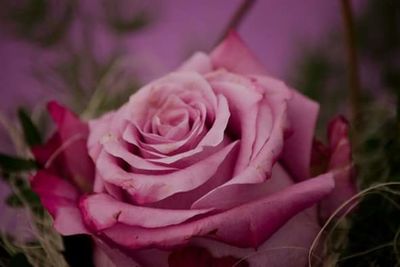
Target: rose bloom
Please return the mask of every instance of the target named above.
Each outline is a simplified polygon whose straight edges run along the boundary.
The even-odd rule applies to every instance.
[[[58,129],[45,145],[33,148],[33,154],[43,168],[32,177],[32,187],[54,219],[54,226],[62,235],[90,234],[95,242],[95,262],[97,266],[168,266],[172,267],[197,266],[305,266],[310,245],[321,228],[320,224],[345,200],[355,194],[347,123],[341,116],[331,122],[328,133],[329,145],[314,142],[314,131],[319,105],[268,74],[236,34],[232,31],[226,39],[209,54],[198,52],[174,72],[148,84],[132,95],[125,105],[96,119],[84,122],[65,108],[54,102],[49,104],[49,110]]]

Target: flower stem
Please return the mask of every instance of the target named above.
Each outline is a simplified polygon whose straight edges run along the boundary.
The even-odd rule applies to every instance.
[[[249,11],[256,1],[257,0],[244,0],[241,4],[237,9],[231,18],[228,24],[225,28],[221,35],[219,37],[216,44],[218,45],[222,40],[226,37],[230,30],[238,28],[246,15]]]
[[[360,123],[359,119],[360,113],[360,96],[361,92],[359,74],[358,69],[358,58],[355,37],[354,23],[352,9],[350,0],[341,0],[341,7],[342,19],[344,28],[344,32],[346,43],[346,48],[348,68],[348,80],[349,94],[351,110],[351,120],[353,127],[357,130]]]

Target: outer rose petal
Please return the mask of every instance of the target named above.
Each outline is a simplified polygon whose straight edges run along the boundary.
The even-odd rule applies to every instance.
[[[206,239],[196,238],[190,243],[206,248],[216,257],[232,256],[238,259],[243,259],[251,267],[301,267],[306,266],[309,248],[320,229],[317,216],[316,208],[315,206],[300,213],[292,218],[259,247],[256,249],[249,248],[245,249],[234,247],[214,240]],[[239,260],[234,262],[239,265]],[[233,264],[228,266],[234,266]]]
[[[233,245],[240,247],[257,247],[259,246],[297,213],[311,206],[317,202],[332,191],[334,187],[334,182],[331,174],[326,174],[314,179],[310,179],[294,185],[260,200],[246,204],[212,216],[208,216],[195,221],[174,226],[160,228],[150,229],[128,226],[120,224],[108,229],[103,232],[107,237],[118,244],[128,248],[135,249],[153,247],[167,248],[173,246],[187,243],[190,238],[198,236],[203,236],[214,239]]]
[[[61,145],[61,141],[59,135],[55,132],[50,138],[44,145],[36,146],[32,147],[32,153],[34,156],[36,160],[40,165],[45,166],[50,158]],[[49,171],[55,174],[60,170],[59,166],[56,166],[62,164],[62,163],[59,156],[57,159],[53,160],[53,163],[46,169]]]
[[[195,71],[199,73],[204,74],[212,71],[212,64],[210,59],[209,56],[204,53],[200,52],[197,52],[185,62],[177,69],[180,71]]]
[[[146,266],[152,266],[169,267],[174,266],[167,263],[167,258],[177,264],[187,264],[178,266],[193,266],[192,259],[199,263],[211,261],[210,257],[217,259],[235,258],[234,262],[226,266],[232,266],[241,259],[245,259],[242,266],[261,267],[267,266],[270,267],[294,267],[305,266],[310,245],[320,229],[317,216],[316,208],[315,206],[300,213],[292,218],[268,239],[257,249],[249,248],[240,248],[228,245],[218,241],[204,238],[194,238],[189,242],[189,246],[201,247],[206,248],[206,255],[201,253],[203,250],[188,250],[184,248],[182,249],[188,253],[177,255],[170,255],[168,258],[159,251],[155,249],[146,252],[141,250],[135,253],[135,258],[139,259]],[[265,186],[266,194],[271,194],[292,185],[294,183],[288,175],[279,171],[274,173],[271,179],[266,182],[268,186]],[[124,267],[130,265],[118,265],[118,267]],[[198,266],[212,266],[204,264]],[[122,255],[120,257],[127,257]],[[200,252],[201,254],[195,253]]]
[[[48,107],[49,111],[54,121],[57,125],[58,130],[54,136],[43,146],[39,146],[32,149],[33,153],[40,163],[44,165],[45,169],[49,169],[54,173],[64,178],[69,179],[82,191],[90,191],[93,185],[94,171],[94,166],[88,154],[86,146],[86,142],[88,134],[88,126],[67,109],[55,102],[49,102]]]
[[[112,112],[105,114],[99,118],[92,120],[91,119],[88,124],[90,135],[89,133],[87,144],[89,156],[90,155],[94,161],[96,161],[102,149],[102,146],[101,142],[108,133],[109,132],[108,128],[112,121],[115,112]]]
[[[331,121],[328,128],[328,133],[330,149],[331,153],[328,166],[328,170],[333,172],[336,186],[334,191],[326,199],[321,202],[320,213],[322,219],[326,219],[343,203],[357,193],[357,189],[354,178],[355,172],[352,163],[352,159],[351,146],[349,138],[349,128],[348,123],[345,118],[340,116]]]
[[[31,181],[32,190],[37,194],[38,194],[44,207],[50,212],[54,219],[54,226],[58,232],[64,235],[67,235],[83,233],[88,233],[84,225],[79,211],[76,205],[79,197],[79,194],[75,187],[68,182],[45,171],[38,171]]]
[[[103,151],[100,155],[97,161],[97,168],[99,172],[106,181],[121,187],[128,191],[139,204],[155,202],[177,193],[191,190],[207,182],[214,174],[217,170],[219,166],[224,160],[234,149],[240,142],[237,141],[230,144],[206,159],[181,170],[166,174],[156,175],[136,174],[125,171],[116,164],[110,156]]]
[[[79,209],[75,206],[67,206],[63,207],[59,207],[56,215],[54,219],[54,227],[60,234],[68,236],[68,235],[85,234],[89,234],[89,232],[86,228],[83,223],[81,214]]]
[[[96,232],[111,227],[117,223],[122,223],[127,225],[138,226],[148,228],[155,228],[168,226],[182,223],[196,216],[208,213],[212,209],[207,209],[197,210],[193,209],[189,210],[177,210],[159,209],[146,207],[125,203],[114,199],[110,196],[106,194],[97,194],[88,196],[82,198],[80,204],[81,211],[84,216],[87,223],[93,227]]]
[[[310,178],[310,164],[312,147],[314,135],[315,126],[318,114],[319,105],[315,102],[302,95],[295,90],[291,90],[291,97],[287,103],[288,107],[287,112],[288,120],[290,124],[291,134],[285,141],[282,157],[282,161],[297,182]],[[284,91],[289,89],[283,82],[269,77],[257,76],[257,80],[264,88],[275,88]]]
[[[293,135],[286,141],[283,157],[285,163],[295,178],[299,181],[306,179],[310,177],[309,170],[309,166],[311,154],[311,149],[315,125],[318,112],[318,104],[305,97],[293,90],[294,94],[292,100],[288,102],[289,107],[288,111],[291,124],[293,131]],[[224,68],[230,71],[240,74],[257,74],[268,75],[265,69],[236,33],[232,31],[228,36],[210,55],[213,65],[215,69]]]
[[[301,181],[310,177],[310,169],[309,169],[311,157],[311,152],[313,141],[315,127],[319,109],[319,105],[315,102],[307,98],[294,90],[293,97],[288,103],[288,115],[293,133],[285,142],[285,146],[283,152],[283,161],[285,165],[289,170],[294,178],[298,181]]]
[[[315,206],[301,212],[292,218],[268,239],[257,249],[244,249],[231,246],[220,242],[207,239],[195,239],[190,243],[207,248],[217,257],[228,256],[233,256],[240,259],[245,259],[251,267],[279,267],[283,266],[288,267],[297,267],[306,265],[309,247],[320,229],[317,213],[317,207]],[[267,180],[261,185],[245,185],[237,196],[231,202],[247,203],[262,196],[271,195],[295,184],[292,179],[283,169],[279,164],[275,164],[271,179]],[[237,198],[242,198],[241,202]]]
[[[263,198],[264,198],[270,195],[294,184],[292,179],[278,162],[273,166],[271,177],[262,183],[250,184],[235,184],[227,186],[222,186],[213,191],[196,201],[191,207],[196,209],[210,207],[225,210],[231,208]]]
[[[263,95],[256,90],[250,81],[239,76],[233,75],[223,71],[214,73],[214,75],[209,78],[210,82],[216,93],[224,95],[228,101],[232,116],[230,123],[232,128],[241,135],[241,146],[235,169],[235,173],[237,173],[245,168],[249,163],[252,151],[252,147],[256,134],[254,129],[256,128],[257,116],[259,105],[262,99]],[[237,82],[238,78],[242,83]]]
[[[273,165],[278,157],[283,145],[283,129],[286,124],[286,117],[281,114],[280,115],[275,123],[274,128],[278,128],[271,132],[271,135],[254,160],[240,173],[222,185],[212,190],[196,202],[192,207],[208,207],[207,205],[214,206],[212,199],[215,197],[224,196],[229,200],[229,196],[228,192],[233,193],[231,198],[237,198],[233,192],[242,190],[240,185],[261,183],[271,176]]]
[[[31,186],[34,192],[39,195],[42,200],[43,205],[48,209],[51,214],[55,214],[58,207],[58,205],[67,205],[74,202],[78,200],[79,194],[75,187],[68,182],[45,171],[38,171],[35,176],[32,177]],[[50,199],[52,201],[46,201]]]
[[[257,59],[247,47],[235,31],[231,31],[221,44],[220,44],[211,52],[210,56],[214,69],[223,68],[235,73],[242,74],[265,74],[267,73],[265,69],[261,63]]]

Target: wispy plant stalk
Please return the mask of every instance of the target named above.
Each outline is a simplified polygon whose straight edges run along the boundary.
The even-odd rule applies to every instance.
[[[341,4],[341,10],[345,41],[347,62],[348,66],[348,85],[352,126],[356,132],[360,125],[360,98],[361,90],[359,74],[358,58],[356,41],[355,34],[354,20],[352,11],[351,0],[340,0]]]
[[[219,37],[217,41],[216,45],[218,44],[226,37],[230,30],[234,29],[238,29],[243,20],[250,10],[256,1],[257,0],[243,0],[243,1],[239,7],[238,7],[220,36]]]

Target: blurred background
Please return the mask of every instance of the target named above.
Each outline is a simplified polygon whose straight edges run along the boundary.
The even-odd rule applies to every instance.
[[[65,95],[76,95],[73,105],[76,111],[80,111],[100,81],[100,77],[117,65],[127,64],[125,71],[130,72],[127,78],[137,86],[172,70],[196,50],[210,51],[225,29],[234,13],[240,4],[240,0],[225,1],[219,0],[193,1],[175,0],[167,2],[158,0],[153,1],[109,0],[70,0],[66,1],[48,0],[24,0],[18,1],[0,0],[1,25],[0,30],[0,72],[1,112],[9,116],[14,116],[16,107],[23,105],[28,107],[41,106],[50,99],[56,98],[66,103]],[[265,65],[272,75],[287,80],[295,74],[299,73],[297,63],[305,56],[324,45],[331,45],[326,53],[333,56],[342,46],[340,31],[340,1],[296,0],[269,0],[257,2],[243,21],[238,31],[249,46]],[[354,0],[353,4],[357,14],[361,14],[368,0]],[[337,36],[332,36],[332,30],[336,30]],[[2,142],[1,147],[7,146],[7,142]]]
[[[168,1],[106,0],[0,0],[0,153],[23,154],[23,148],[18,140],[17,109],[23,107],[37,125],[42,136],[48,136],[51,127],[44,111],[46,102],[54,98],[67,105],[86,118],[94,117],[125,102],[130,94],[152,79],[171,71],[197,50],[208,52],[215,46],[242,0],[207,0],[199,1],[175,0]],[[237,30],[247,44],[272,75],[282,79],[305,94],[321,103],[321,115],[316,135],[324,140],[326,123],[337,113],[349,115],[348,104],[347,65],[340,1],[301,0],[261,0],[255,2]],[[352,0],[352,4],[355,17],[356,43],[359,55],[363,115],[359,121],[361,133],[353,144],[355,159],[359,167],[359,184],[363,188],[377,182],[400,180],[400,155],[398,100],[400,85],[400,0]],[[399,258],[397,250],[383,249],[375,250],[363,258],[367,262],[372,261],[377,265],[364,265],[358,258],[348,256],[387,243],[397,235],[400,223],[399,210],[380,199],[367,200],[346,230],[350,232],[350,241],[340,242],[340,249],[336,248],[345,260],[341,261],[341,266],[393,266],[394,259]],[[25,227],[24,220],[14,219],[24,216],[15,212],[15,207],[9,199],[10,191],[4,181],[0,183],[0,197],[4,199],[0,205],[1,217],[0,224],[3,229],[16,231]],[[370,225],[374,225],[375,234],[371,232]],[[397,238],[392,243],[397,246]]]

